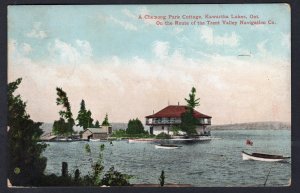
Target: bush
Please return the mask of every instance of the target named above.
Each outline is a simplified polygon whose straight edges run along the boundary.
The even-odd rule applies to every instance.
[[[115,171],[114,167],[111,167],[104,176],[102,180],[102,184],[104,185],[111,186],[126,186],[130,185],[129,180],[132,176],[125,174],[123,174],[117,171]]]
[[[181,128],[178,126],[173,125],[170,130],[173,132],[173,135],[179,135],[179,131],[181,131]]]
[[[162,132],[155,137],[158,139],[171,139],[171,136],[163,132]]]

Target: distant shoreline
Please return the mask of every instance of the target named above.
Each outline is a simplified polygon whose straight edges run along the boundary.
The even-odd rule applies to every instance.
[[[217,130],[291,130],[291,123],[281,122],[274,122],[270,121],[268,122],[254,122],[242,123],[228,124],[212,125],[207,127],[208,130],[216,131]],[[118,130],[123,129],[124,131],[127,127],[127,123],[123,123],[118,122],[114,123],[111,123],[113,128],[113,130]],[[52,131],[52,123],[43,123],[42,128],[44,132],[48,133]],[[74,129],[78,131],[79,128]],[[147,128],[146,125],[145,128]]]
[[[282,122],[251,122],[249,123],[241,123],[231,124],[217,125],[213,125],[206,127],[210,130],[291,130],[291,125],[290,123]]]

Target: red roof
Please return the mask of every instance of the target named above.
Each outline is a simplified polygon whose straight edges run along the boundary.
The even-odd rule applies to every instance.
[[[168,106],[156,113],[155,114],[146,116],[146,118],[177,118],[181,117],[182,113],[184,113],[186,112],[188,107],[187,106],[171,105],[169,106]],[[194,117],[197,118],[212,118],[212,117],[201,113],[195,110],[194,111]]]

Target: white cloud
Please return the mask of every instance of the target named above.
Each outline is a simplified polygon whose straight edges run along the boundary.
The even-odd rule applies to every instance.
[[[290,117],[290,62],[265,59],[269,61],[268,65],[263,61],[254,58],[242,59],[237,57],[217,55],[208,56],[205,60],[185,57],[178,49],[171,53],[169,42],[157,41],[152,44],[153,51],[159,59],[163,56],[163,60],[152,59],[148,60],[137,56],[130,59],[123,59],[116,56],[97,62],[89,57],[92,51],[88,42],[83,39],[68,43],[58,39],[53,42],[52,47],[56,52],[49,55],[57,60],[51,61],[33,61],[22,51],[24,46],[13,40],[9,40],[9,82],[23,76],[23,83],[18,91],[28,104],[28,111],[33,119],[37,121],[52,121],[58,118],[58,108],[55,103],[56,94],[55,87],[60,86],[67,92],[74,114],[78,112],[81,99],[85,99],[86,103],[91,110],[95,119],[101,120],[107,111],[112,122],[122,121],[126,122],[131,118],[137,118],[144,120],[145,116],[166,106],[168,101],[172,104],[185,104],[184,98],[188,96],[192,86],[196,87],[201,106],[196,110],[213,116],[213,124],[221,123],[272,120],[288,121]],[[62,57],[67,65],[55,65],[61,62]],[[260,43],[259,48],[264,50],[264,43]],[[75,63],[77,59],[81,61],[79,66]],[[275,114],[273,108],[277,109]],[[284,63],[285,68],[281,67]]]
[[[62,61],[66,63],[73,63],[71,64],[77,63],[80,57],[80,54],[75,47],[72,46],[72,45],[58,39],[56,39],[54,43],[54,46],[52,47],[55,54],[56,55],[60,58],[60,61]]]
[[[65,64],[78,64],[85,61],[90,60],[93,55],[92,48],[89,42],[85,40],[76,40],[73,44],[65,42],[59,39],[55,39],[53,44],[50,45],[48,49],[50,53],[51,57],[52,60],[58,63]]]
[[[132,31],[137,31],[138,29],[135,25],[129,22],[120,20],[115,18],[112,16],[109,18],[114,22],[122,26],[123,28],[124,26],[124,29]]]
[[[80,50],[82,51],[84,55],[89,56],[93,56],[92,49],[92,48],[89,42],[84,40],[76,40],[76,43]]]
[[[41,28],[41,24],[40,22],[36,22],[35,24],[34,22],[33,28],[30,32],[26,33],[27,37],[42,39],[43,39],[47,37],[47,33],[43,30]]]
[[[20,43],[17,41],[13,39],[9,39],[8,42],[8,59],[12,59],[11,60],[20,62],[21,61],[25,63],[27,63],[27,62],[29,58],[26,56],[32,52],[32,48],[30,44],[26,43]]]
[[[234,32],[230,33],[232,34],[225,33],[223,36],[219,36],[214,34],[214,30],[212,28],[205,26],[204,26],[199,29],[200,31],[200,39],[204,40],[204,42],[210,45],[227,46],[233,47],[237,47],[239,45],[239,41],[240,37]]]
[[[168,56],[169,51],[170,47],[169,42],[159,41],[155,41],[152,45],[152,50],[156,57],[163,59],[164,58]]]

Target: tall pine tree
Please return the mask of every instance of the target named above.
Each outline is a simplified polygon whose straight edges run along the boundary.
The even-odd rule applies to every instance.
[[[8,133],[9,149],[9,158],[8,177],[13,185],[18,186],[28,186],[33,185],[35,186],[39,184],[39,181],[46,167],[46,163],[47,161],[45,157],[42,157],[42,152],[45,150],[46,146],[44,143],[39,142],[40,138],[43,133],[42,129],[40,127],[42,123],[33,121],[30,116],[26,111],[26,103],[22,99],[20,95],[14,95],[14,93],[21,83],[22,79],[20,78],[13,82],[8,84],[8,123],[9,129]]]
[[[196,89],[193,87],[192,86],[191,92],[188,99],[186,97],[185,100],[187,102],[187,106],[188,108],[186,112],[181,115],[181,122],[180,127],[182,131],[186,132],[187,135],[192,135],[197,134],[196,129],[196,127],[199,121],[193,116],[194,112],[194,108],[200,105],[200,98],[197,98],[196,100]]]
[[[109,126],[110,124],[108,120],[108,115],[106,112],[106,115],[102,123],[103,126]]]
[[[189,98],[187,99],[186,97],[185,100],[187,103],[187,105],[190,111],[193,111],[195,107],[199,106],[200,104],[200,98],[197,98],[196,100],[196,89],[193,87],[192,87],[190,95],[189,93]]]
[[[83,99],[80,104],[80,109],[78,113],[78,115],[76,119],[78,122],[77,126],[82,126],[85,131],[88,128],[94,127],[93,123],[93,119],[91,118],[92,114],[90,110],[86,110],[85,103],[85,102]]]

